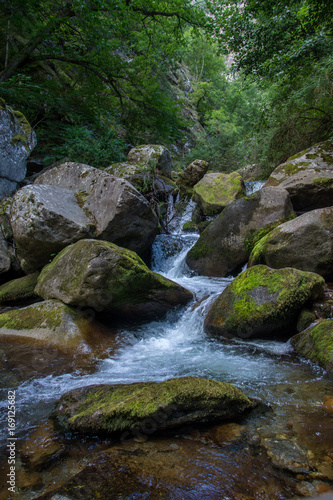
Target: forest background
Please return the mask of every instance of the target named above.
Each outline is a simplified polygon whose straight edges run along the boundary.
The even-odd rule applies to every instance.
[[[176,168],[180,169],[196,158],[208,160],[213,171],[231,171],[252,163],[259,164],[266,176],[280,163],[299,151],[333,136],[333,62],[332,47],[333,25],[333,4],[325,0],[246,0],[242,2],[179,0],[0,0],[0,95],[8,104],[24,113],[37,133],[38,145],[33,154],[48,165],[64,157],[100,168],[125,159],[129,148],[140,144],[155,143],[166,145],[174,155]]]

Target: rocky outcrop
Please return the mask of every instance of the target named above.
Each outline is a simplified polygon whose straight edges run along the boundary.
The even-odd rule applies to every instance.
[[[45,299],[57,299],[72,306],[91,307],[98,311],[110,311],[129,318],[141,318],[145,319],[154,318],[181,304],[185,304],[192,299],[192,293],[177,284],[150,270],[134,252],[117,246],[109,242],[93,240],[82,240],[64,249],[48,266],[41,271],[36,289],[37,294]]]
[[[190,164],[179,174],[178,179],[179,184],[188,188],[193,188],[204,176],[207,172],[209,164],[203,160],[197,159]]]
[[[51,260],[54,255],[68,245],[83,238],[95,236],[95,227],[90,219],[79,205],[74,192],[58,187],[42,185],[30,185],[21,189],[15,194],[11,210],[11,224],[18,254],[23,270],[27,273],[40,269]]]
[[[142,256],[150,248],[158,229],[158,218],[148,202],[129,182],[92,167],[83,164],[67,162],[46,172],[38,177],[35,183],[59,187],[73,191],[77,202],[89,220],[91,224],[95,226],[94,233],[95,237],[103,240],[110,241],[116,244],[135,251]]]
[[[27,159],[31,152],[37,144],[36,136],[30,125],[22,113],[15,111],[10,107],[6,105],[4,100],[0,98],[0,200],[6,196],[12,194],[17,189],[18,183],[25,179],[27,168]]]
[[[154,173],[162,175],[169,178],[171,177],[172,167],[172,162],[170,152],[168,149],[163,146],[159,145],[142,145],[131,149],[127,157],[127,162],[135,164],[141,164],[145,168],[149,170]]]
[[[198,205],[205,216],[215,215],[219,213],[228,205],[233,201],[245,195],[245,189],[243,181],[239,173],[237,172],[232,172],[231,174],[217,173],[208,173],[193,187],[193,199]]]
[[[265,186],[279,186],[287,189],[290,195],[293,206],[296,211],[306,211],[331,206],[333,198],[333,141],[329,140],[318,144],[293,156],[274,170],[266,182]]]
[[[78,351],[83,353],[87,353],[88,347],[85,340],[86,336],[89,336],[96,326],[91,319],[58,301],[48,300],[19,309],[11,310],[0,314],[0,337],[15,339],[20,339],[35,346],[42,345],[48,345],[64,352],[73,352]]]
[[[196,377],[182,377],[175,379],[171,379],[158,383],[154,382],[138,383],[126,385],[103,385],[91,386],[70,391],[62,396],[59,402],[57,410],[59,423],[66,428],[86,434],[121,432],[130,431],[143,434],[158,430],[162,430],[191,424],[202,421],[206,422],[233,418],[237,417],[255,406],[241,391],[232,385],[210,379],[204,379]]]
[[[276,226],[287,220],[296,216],[292,208],[287,191],[281,188],[266,187],[245,198],[235,201],[226,207],[220,215],[205,229],[196,243],[188,253],[186,260],[188,266],[199,274],[211,276],[226,276],[240,269],[247,261],[255,242]]]
[[[291,340],[291,344],[297,353],[301,356],[324,368],[329,374],[332,379],[333,377],[333,319],[325,320],[311,327],[295,336]]]
[[[317,274],[304,272],[289,268],[277,270],[261,265],[249,269],[240,274],[227,287],[213,304],[205,320],[205,330],[212,336],[230,338],[235,337],[244,338],[272,338],[276,336],[291,337],[296,326],[298,316],[300,312],[307,304],[311,303],[324,294],[324,280]]]
[[[277,269],[285,267],[293,267],[301,270],[313,272],[320,274],[328,281],[333,279],[333,207],[318,209],[304,214],[291,221],[282,224],[273,230],[256,244],[251,254],[249,261],[249,266],[260,264],[264,264]]]

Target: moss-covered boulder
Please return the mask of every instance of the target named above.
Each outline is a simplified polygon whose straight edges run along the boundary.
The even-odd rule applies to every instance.
[[[63,352],[71,352],[78,351],[86,354],[89,349],[86,340],[94,334],[94,330],[98,328],[95,323],[91,318],[57,301],[51,300],[41,302],[22,308],[8,311],[0,314],[0,338],[9,338],[34,345],[51,346]]]
[[[64,427],[83,433],[107,433],[131,431],[144,434],[189,424],[236,418],[255,406],[238,388],[230,384],[196,377],[182,377],[158,383],[154,382],[137,383],[126,385],[104,385],[90,386],[68,392],[62,396],[59,402],[57,412],[59,421]]]
[[[293,267],[301,270],[318,273],[324,277],[328,281],[333,279],[333,207],[310,211],[292,220],[284,223],[275,228],[255,245],[249,259],[249,266],[260,264],[265,264],[273,268]]]
[[[232,172],[231,174],[217,173],[208,173],[193,187],[193,199],[199,206],[202,212],[206,216],[215,215],[219,213],[228,205],[233,201],[245,195],[245,189],[243,180],[238,172]]]
[[[172,163],[170,151],[163,146],[159,145],[150,145],[142,145],[132,148],[129,152],[127,158],[127,162],[137,164],[141,164],[151,171],[157,174],[160,174],[166,177],[171,178],[172,167]]]
[[[251,250],[257,241],[279,224],[296,216],[291,205],[288,192],[281,188],[268,187],[260,190],[247,197],[235,201],[227,206],[218,217],[210,223],[208,227],[204,230],[196,243],[188,253],[186,260],[188,266],[199,274],[211,276],[225,276],[238,271],[248,260]]]
[[[293,337],[290,342],[297,353],[304,358],[309,360],[325,369],[329,373],[330,377],[333,377],[333,319],[328,320],[324,320]]]
[[[0,304],[12,304],[12,303],[28,301],[37,298],[37,296],[34,291],[37,283],[39,272],[37,272],[26,276],[12,280],[0,286]]]
[[[73,162],[66,162],[45,172],[36,179],[35,184],[53,186],[69,190],[73,193],[76,200],[91,224],[95,226],[95,237],[102,240],[110,241],[116,244],[133,250],[142,256],[149,250],[157,233],[159,220],[151,205],[140,192],[125,179],[119,178],[91,166]]]
[[[193,188],[204,176],[207,172],[209,163],[203,160],[197,159],[191,163],[179,174],[178,179],[178,183],[187,188]]]
[[[144,319],[153,318],[166,312],[178,305],[185,304],[192,299],[192,293],[175,283],[154,272],[150,271],[141,259],[133,252],[108,242],[95,240],[82,240],[64,249],[48,266],[43,269],[38,279],[36,293],[45,299],[57,299],[72,306],[91,307],[98,311],[110,311],[128,317],[140,317]]]
[[[278,186],[286,188],[290,195],[293,206],[296,211],[306,211],[331,206],[333,198],[333,140],[329,140],[312,147],[293,156],[274,170],[266,182],[265,186]]]
[[[205,331],[214,336],[230,338],[234,337],[247,338],[272,338],[276,336],[291,337],[295,332],[298,317],[301,310],[307,305],[324,295],[324,279],[317,274],[304,272],[289,268],[277,270],[261,265],[248,269],[235,278],[216,300],[209,311],[205,320]]]

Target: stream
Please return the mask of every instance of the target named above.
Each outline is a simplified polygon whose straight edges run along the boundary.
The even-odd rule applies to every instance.
[[[136,327],[118,328],[116,332],[119,346],[114,353],[105,359],[98,360],[93,370],[72,370],[58,374],[50,373],[43,376],[33,375],[16,387],[18,435],[23,438],[36,428],[37,424],[47,418],[60,395],[72,389],[91,384],[124,383],[147,381],[161,381],[171,378],[189,375],[214,379],[232,383],[243,390],[247,396],[258,398],[271,408],[265,417],[253,417],[248,424],[248,434],[256,439],[291,439],[308,449],[318,462],[333,449],[333,419],[324,414],[322,407],[323,401],[333,394],[332,382],[327,379],[323,370],[294,356],[288,342],[268,341],[263,340],[222,342],[208,338],[203,329],[204,318],[211,304],[233,278],[210,278],[196,275],[186,267],[185,258],[188,251],[198,238],[198,234],[182,232],[182,225],[190,219],[195,204],[191,201],[183,214],[174,221],[171,233],[158,235],[153,246],[152,269],[195,293],[195,300],[186,308],[180,308],[168,314],[166,318]],[[6,386],[5,368],[0,363],[0,372],[2,377],[1,392],[1,428],[5,428]],[[315,469],[320,484],[331,484],[333,477],[332,472],[318,471],[318,465]],[[317,493],[308,477],[299,480],[308,484],[308,494]],[[4,450],[6,436],[2,435],[0,443]],[[258,495],[243,498],[271,498]],[[281,494],[273,498],[287,498]],[[218,498],[213,496],[192,498]]]

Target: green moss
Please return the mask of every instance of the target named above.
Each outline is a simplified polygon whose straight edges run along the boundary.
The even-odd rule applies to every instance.
[[[249,263],[251,266],[253,262],[257,264],[261,263],[262,254],[263,254],[265,250],[266,244],[269,240],[271,231],[256,242],[254,246],[250,255],[249,259]]]
[[[292,343],[299,354],[326,369],[333,367],[333,320],[326,320],[321,322],[314,327],[298,335],[292,339]]]
[[[188,222],[187,222],[183,225],[182,230],[186,232],[190,232],[197,231],[197,226],[194,222],[190,221]]]
[[[193,247],[189,250],[188,254],[188,258],[194,260],[198,260],[202,258],[207,257],[213,250],[214,249],[200,238],[198,240]]]
[[[333,178],[316,178],[311,181],[315,184],[317,184],[324,187],[331,187],[329,186],[333,185]]]
[[[22,113],[18,111],[13,111],[14,116],[15,116],[19,123],[23,131],[28,137],[31,135],[32,131],[32,129],[28,121]]]
[[[6,103],[4,99],[0,98],[0,108],[1,110],[5,110],[6,108]]]
[[[293,175],[301,171],[303,171],[310,166],[310,163],[308,162],[297,162],[295,163],[287,163],[283,165],[283,171],[288,175]]]
[[[21,134],[15,134],[17,135],[13,135],[11,139],[11,145],[15,145],[19,143],[21,143],[26,149],[28,145],[27,143],[27,139],[25,135]]]
[[[0,304],[15,302],[15,301],[28,300],[26,299],[37,297],[34,291],[39,273],[35,273],[30,275],[10,281],[0,286]]]
[[[0,314],[0,328],[5,328],[11,330],[30,330],[40,328],[46,328],[54,329],[62,324],[63,314],[59,308],[53,307],[48,308],[42,303],[39,305],[29,306],[25,308],[13,310]],[[76,312],[67,307],[70,312],[74,313]]]

